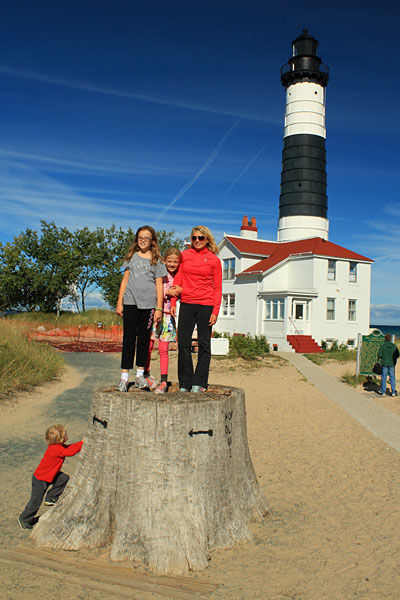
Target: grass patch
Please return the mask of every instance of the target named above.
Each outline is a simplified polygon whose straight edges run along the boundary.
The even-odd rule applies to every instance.
[[[342,382],[343,382],[353,387],[357,387],[357,385],[359,385],[365,382],[366,378],[365,376],[361,375],[357,376],[352,374],[350,371],[346,371],[342,376],[341,378]]]
[[[61,328],[65,326],[91,325],[95,325],[100,322],[107,326],[118,324],[122,325],[122,318],[112,311],[103,309],[91,309],[81,313],[61,312],[58,321],[54,312],[49,313],[43,312],[25,312],[13,314],[6,317],[7,321],[11,320],[13,321],[27,323],[37,326],[41,324]]]
[[[64,362],[60,354],[56,352],[46,345],[42,345],[36,342],[27,340],[24,325],[6,320],[1,320],[0,325],[0,395],[4,395],[17,390],[23,390],[42,383],[56,376],[62,371]]]
[[[312,362],[317,365],[321,365],[325,362],[323,358],[321,357],[324,356],[324,355],[316,353],[312,353],[308,354],[304,354],[304,356]]]
[[[356,361],[357,354],[357,350],[342,349],[337,351],[328,351],[321,354],[304,354],[309,360],[318,365],[321,365],[329,361],[334,361],[343,363]]]

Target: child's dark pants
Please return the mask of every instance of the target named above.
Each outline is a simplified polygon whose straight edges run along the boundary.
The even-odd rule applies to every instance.
[[[39,480],[33,474],[32,479],[32,490],[31,497],[23,512],[20,514],[20,519],[25,522],[32,525],[36,523],[35,516],[41,505],[44,496],[46,493],[46,501],[57,501],[58,498],[62,493],[69,479],[68,475],[60,471],[56,476],[52,482],[48,482]],[[53,487],[47,492],[49,486]]]
[[[136,365],[140,367],[145,367],[147,361],[154,314],[154,309],[138,309],[136,305],[127,305],[123,304],[123,340],[121,364],[121,369],[132,369],[135,352],[135,346],[137,343],[137,348]]]

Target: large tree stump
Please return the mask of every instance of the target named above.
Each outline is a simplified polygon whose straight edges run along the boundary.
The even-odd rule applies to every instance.
[[[191,570],[205,569],[212,549],[229,547],[250,537],[248,524],[252,517],[262,518],[268,513],[268,504],[259,487],[248,449],[244,390],[233,388],[214,387],[204,394],[172,393],[162,396],[140,391],[121,393],[109,390],[95,392],[88,429],[76,469],[60,501],[41,518],[31,534],[41,547],[74,550],[102,547],[111,544],[111,561],[128,559],[143,562],[156,572],[181,574]]]

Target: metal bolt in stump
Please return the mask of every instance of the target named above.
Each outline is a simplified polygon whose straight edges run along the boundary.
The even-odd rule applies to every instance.
[[[60,501],[42,517],[31,534],[40,547],[74,550],[111,545],[110,559],[116,561],[128,559],[145,563],[155,572],[179,574],[206,568],[212,549],[229,547],[250,537],[248,525],[253,517],[263,518],[269,511],[268,502],[260,491],[248,448],[244,390],[217,386],[202,394],[170,393],[161,397],[147,392],[137,391],[122,393],[109,390],[95,392],[87,431],[76,469]]]

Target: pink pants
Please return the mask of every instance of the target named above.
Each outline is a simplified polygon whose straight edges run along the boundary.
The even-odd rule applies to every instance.
[[[160,375],[168,375],[168,370],[169,358],[168,356],[169,342],[159,340],[159,345],[160,367]],[[145,370],[148,372],[150,371],[150,363],[152,351],[154,347],[154,340],[150,340],[149,351]]]

